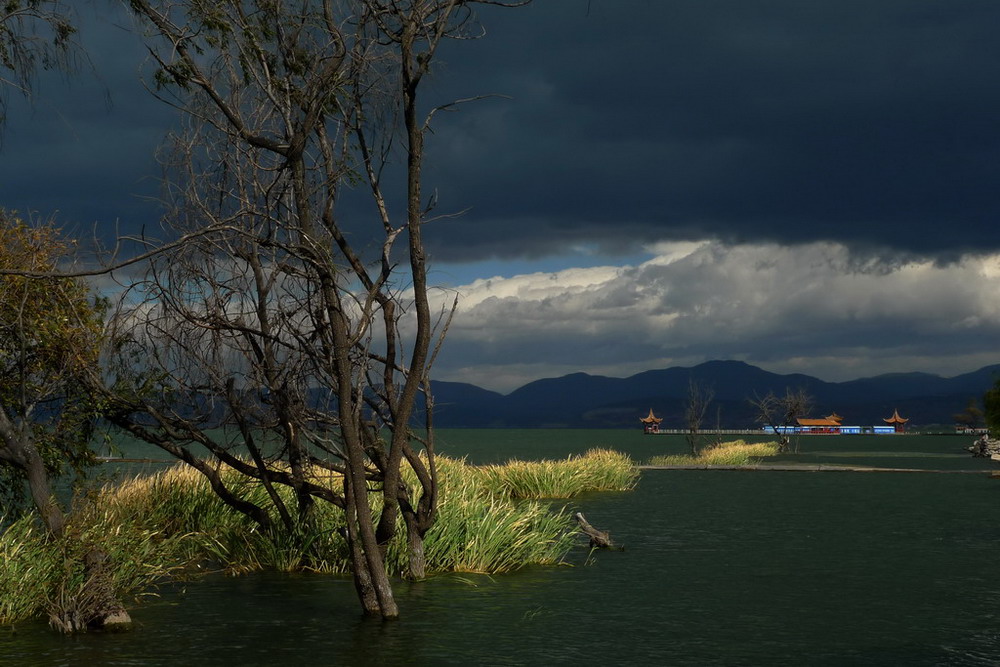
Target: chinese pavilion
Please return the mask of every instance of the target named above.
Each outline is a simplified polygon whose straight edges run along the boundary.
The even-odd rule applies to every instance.
[[[889,418],[884,418],[883,421],[893,426],[896,433],[900,433],[904,432],[905,424],[910,420],[907,418],[903,418],[898,414],[898,410],[894,409],[893,415]]]
[[[652,408],[650,408],[648,416],[640,419],[643,424],[644,433],[659,433],[659,424],[664,420],[654,415]]]
[[[797,418],[797,423],[802,432],[815,433],[829,433],[831,434],[840,433],[843,418],[835,413],[823,418]]]

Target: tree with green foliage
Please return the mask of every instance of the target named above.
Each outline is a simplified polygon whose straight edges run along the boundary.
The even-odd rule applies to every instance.
[[[132,621],[119,600],[113,580],[114,563],[100,545],[68,528],[67,511],[54,492],[54,481],[72,474],[80,478],[87,467],[97,462],[91,444],[93,431],[105,408],[101,393],[93,390],[101,375],[100,358],[105,340],[106,301],[94,295],[89,285],[82,279],[60,276],[60,265],[68,259],[74,248],[53,225],[30,226],[11,213],[0,208],[0,492],[7,508],[26,512],[33,506],[50,538],[65,558],[57,593],[47,603],[51,626],[68,633],[128,625]]]
[[[984,415],[983,411],[979,406],[977,397],[970,397],[967,406],[960,412],[954,414],[953,418],[956,424],[960,425],[968,429],[974,429],[979,427],[983,422]]]
[[[1000,439],[1000,377],[994,381],[994,386],[985,393],[983,397],[983,404],[984,408],[983,413],[986,425],[989,430],[990,437],[993,439]]]
[[[51,479],[71,469],[79,470],[95,460],[88,445],[98,408],[88,387],[89,378],[96,371],[103,337],[103,306],[84,281],[57,277],[35,278],[7,272],[53,272],[73,249],[52,226],[30,227],[13,214],[0,209],[0,404],[0,490],[13,505],[23,505],[25,482],[33,504],[51,536],[61,537],[65,525],[64,512],[53,496]]]

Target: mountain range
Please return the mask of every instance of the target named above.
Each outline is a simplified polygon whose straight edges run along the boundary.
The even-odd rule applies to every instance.
[[[688,368],[677,367],[642,372],[624,379],[578,373],[531,382],[506,395],[470,384],[434,381],[435,425],[442,428],[639,428],[639,420],[651,409],[664,420],[660,428],[683,428],[683,408],[691,379],[714,391],[714,400],[707,413],[704,428],[755,428],[755,414],[747,399],[772,391],[782,396],[787,388],[805,390],[813,399],[812,416],[824,416],[834,411],[844,418],[844,425],[879,425],[896,410],[913,425],[952,424],[954,414],[962,411],[972,398],[980,399],[1000,375],[1000,363],[950,378],[920,372],[888,374],[842,382],[828,382],[803,374],[775,374],[740,361],[712,361]]]

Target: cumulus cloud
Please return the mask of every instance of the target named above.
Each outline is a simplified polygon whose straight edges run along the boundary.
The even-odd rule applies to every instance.
[[[901,261],[859,256],[840,243],[820,242],[793,247],[774,244],[726,245],[715,240],[656,245],[653,258],[639,265],[607,266],[477,280],[460,288],[459,308],[436,377],[465,381],[504,391],[535,378],[580,370],[619,377],[650,368],[692,364],[711,359],[739,359],[781,372],[808,372],[833,381],[891,371],[920,370],[950,375],[997,361],[994,342],[1000,339],[1000,255],[967,256],[948,265],[925,261]]]

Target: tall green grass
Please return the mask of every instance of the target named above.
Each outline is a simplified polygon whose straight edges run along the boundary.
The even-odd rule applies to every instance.
[[[39,525],[30,515],[11,523],[0,537],[0,624],[6,625],[38,614],[49,595],[51,584],[58,576],[61,559],[57,550],[48,547]]]
[[[569,513],[563,509],[553,511],[548,504],[532,501],[519,501],[485,486],[481,470],[456,459],[437,457],[440,492],[437,520],[425,537],[424,546],[428,572],[457,572],[500,573],[514,570],[529,564],[552,564],[561,562],[575,541],[577,529]],[[407,557],[404,531],[400,530],[386,557],[391,571],[399,575],[405,570]]]
[[[346,561],[346,546],[336,533],[344,524],[342,512],[326,503],[316,503],[310,526],[299,527],[290,533],[265,534],[247,517],[230,509],[214,493],[203,475],[183,463],[151,476],[140,477],[104,487],[91,505],[101,509],[101,515],[93,519],[108,526],[123,526],[145,531],[154,530],[178,540],[175,551],[180,561],[210,562],[233,574],[265,569],[288,571],[311,569],[332,572],[345,572],[343,563],[331,564],[329,558],[332,553],[335,561]],[[264,485],[227,469],[222,475],[224,481],[235,495],[263,507],[270,507],[270,501]],[[294,506],[292,490],[279,486],[278,492],[288,506]],[[271,517],[276,524],[279,520],[276,514]]]
[[[115,593],[124,600],[151,589],[159,580],[184,575],[203,565],[237,574],[266,569],[348,573],[348,550],[340,531],[344,526],[344,513],[328,503],[317,503],[308,524],[290,532],[262,533],[252,521],[224,506],[201,474],[182,463],[159,473],[128,479],[93,490],[74,508],[65,540],[50,541],[29,517],[13,522],[0,536],[0,624],[10,624],[62,606],[85,603],[85,576],[82,564],[83,551],[96,547],[108,554]],[[607,450],[596,450],[561,461],[513,462],[500,466],[475,467],[456,459],[436,457],[440,483],[438,519],[424,538],[428,572],[502,573],[531,564],[561,563],[579,535],[569,512],[532,499],[570,497],[586,491],[630,489],[638,475],[629,457]],[[263,485],[230,471],[223,476],[236,495],[265,507],[271,506]],[[402,524],[387,552],[387,565],[394,576],[405,573],[408,556]],[[341,481],[325,472],[313,481],[339,486]],[[295,505],[289,488],[278,488],[289,506]],[[373,511],[378,511],[381,495],[372,493]]]
[[[109,588],[118,597],[131,597],[150,590],[155,584],[176,573],[191,561],[185,561],[185,549],[178,548],[181,539],[167,537],[161,531],[144,529],[133,525],[110,525],[90,517],[75,516],[61,539],[51,539],[30,514],[12,523],[0,537],[0,624],[5,625],[42,614],[76,612],[83,618],[89,617],[91,611],[98,609],[103,600],[92,596],[93,590],[88,584],[91,576],[84,566],[85,555],[92,550],[103,552],[112,566],[107,569]]]
[[[677,455],[653,457],[649,460],[650,465],[717,465],[738,466],[759,464],[762,458],[776,456],[779,452],[778,444],[773,442],[761,443],[747,443],[742,440],[737,440],[716,445],[702,450],[697,457],[688,455]]]

